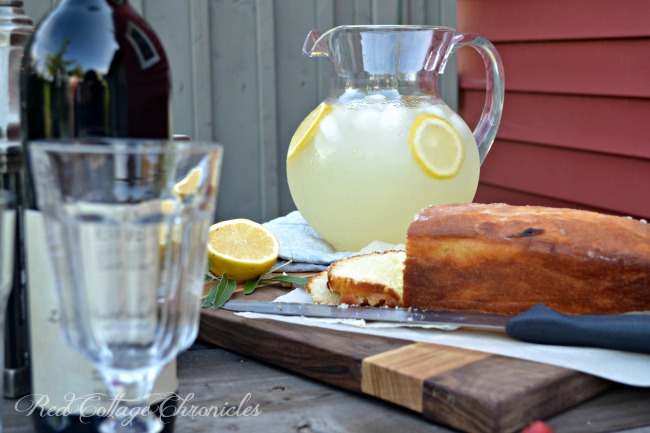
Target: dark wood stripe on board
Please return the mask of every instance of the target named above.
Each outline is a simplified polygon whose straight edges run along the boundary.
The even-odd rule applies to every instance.
[[[516,431],[532,420],[543,419],[602,392],[611,386],[611,382],[563,368],[495,355],[427,379],[424,381],[423,415],[432,420],[453,426],[469,433],[507,433]]]

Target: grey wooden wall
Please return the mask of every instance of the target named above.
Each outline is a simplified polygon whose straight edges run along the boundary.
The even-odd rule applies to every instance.
[[[190,135],[193,139],[219,141],[226,149],[218,204],[217,219],[243,217],[262,222],[290,212],[294,207],[287,185],[284,162],[287,148],[296,126],[328,93],[328,66],[324,60],[303,58],[301,48],[308,31],[313,28],[326,29],[345,24],[428,24],[456,27],[456,0],[130,0],[132,4],[156,30],[166,49],[171,62],[173,74],[173,121],[175,133]],[[457,83],[455,63],[450,61],[441,85],[442,96],[450,106],[456,107]],[[26,13],[37,21],[59,0],[24,0]]]

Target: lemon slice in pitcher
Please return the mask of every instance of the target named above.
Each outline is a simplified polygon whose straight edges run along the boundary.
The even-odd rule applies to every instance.
[[[218,277],[225,273],[229,279],[242,282],[257,278],[270,270],[278,257],[279,251],[279,244],[276,238],[266,227],[247,219],[235,219],[220,222],[211,226],[209,230],[208,247],[208,260],[210,264],[210,271]]]
[[[172,193],[178,198],[181,199],[196,193],[199,185],[203,171],[202,171],[201,167],[193,167],[189,172],[183,179],[174,185]]]
[[[322,103],[310,113],[307,116],[301,123],[295,132],[291,140],[288,151],[287,161],[291,159],[299,150],[312,141],[315,132],[321,120],[332,111],[332,106],[324,103]]]
[[[415,160],[422,170],[430,176],[438,179],[451,178],[457,174],[464,160],[464,147],[460,136],[452,124],[443,118],[433,114],[427,113],[417,117],[411,128],[409,136],[409,146]]]

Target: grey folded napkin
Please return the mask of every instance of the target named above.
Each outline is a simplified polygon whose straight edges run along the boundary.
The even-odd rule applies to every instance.
[[[280,269],[285,272],[313,272],[325,270],[331,263],[354,254],[354,252],[338,252],[327,242],[314,231],[298,211],[294,211],[286,215],[262,224],[275,235],[279,242],[280,246],[279,258],[274,267],[282,265],[290,261],[291,262]]]
[[[311,227],[298,211],[293,211],[287,215],[262,224],[276,236],[280,244],[279,258],[274,267],[285,265],[280,269],[284,272],[316,272],[324,270],[332,263],[341,259],[354,255],[393,249],[404,249],[404,244],[396,245],[375,241],[358,251],[352,252],[338,252]]]

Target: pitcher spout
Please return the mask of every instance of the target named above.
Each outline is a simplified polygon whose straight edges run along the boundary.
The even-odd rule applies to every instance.
[[[329,41],[330,41],[332,30],[326,32],[314,29],[309,32],[303,46],[303,55],[307,57],[325,57],[329,58],[331,53]]]

